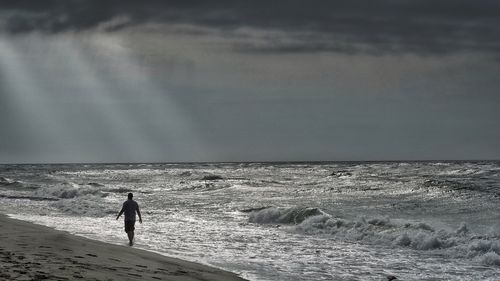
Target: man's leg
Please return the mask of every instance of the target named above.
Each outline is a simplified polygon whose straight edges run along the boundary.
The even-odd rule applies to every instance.
[[[133,244],[134,235],[134,231],[128,231],[127,233],[129,241],[129,245],[132,246]]]
[[[134,228],[135,222],[136,221],[125,221],[125,229],[127,233],[129,240],[129,245],[132,246],[133,244],[134,234],[135,226]]]

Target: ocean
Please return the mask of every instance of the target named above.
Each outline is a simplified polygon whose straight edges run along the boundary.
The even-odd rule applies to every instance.
[[[0,165],[0,211],[12,217],[64,230],[74,234],[115,244],[128,245],[122,219],[114,220],[128,192],[134,192],[134,198],[140,205],[144,223],[136,225],[136,247],[232,271],[250,280],[387,280],[388,275],[403,280],[498,280],[500,273],[500,162],[491,161],[457,162],[338,162],[316,163],[195,163],[173,164],[72,164],[50,165]]]

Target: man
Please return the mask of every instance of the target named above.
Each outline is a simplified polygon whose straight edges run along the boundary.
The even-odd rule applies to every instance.
[[[135,226],[136,216],[136,211],[139,217],[139,221],[142,225],[142,220],[140,211],[138,203],[131,198],[133,198],[133,194],[132,193],[128,193],[128,200],[124,202],[122,208],[117,217],[116,220],[124,213],[125,213],[125,232],[127,233],[129,240],[129,245],[132,246],[133,244]]]

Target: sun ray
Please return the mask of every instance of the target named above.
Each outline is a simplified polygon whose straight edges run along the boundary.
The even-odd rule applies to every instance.
[[[39,153],[50,156],[50,161],[67,161],[67,157],[80,161],[100,161],[94,159],[103,149],[108,153],[118,155],[113,161],[129,161],[136,162],[168,160],[172,161],[206,159],[207,151],[191,125],[188,117],[163,88],[150,78],[145,70],[118,38],[94,35],[83,38],[76,38],[70,34],[54,35],[49,38],[32,34],[13,38],[1,38],[0,45],[1,70],[7,81],[9,103],[16,106],[24,118],[29,119],[32,125],[25,130],[32,131],[37,141]],[[72,108],[87,111],[84,115],[77,112],[72,112]],[[83,155],[85,150],[90,151],[88,155]],[[88,135],[82,135],[81,129]]]
[[[50,105],[45,100],[47,92],[43,85],[38,82],[36,77],[28,65],[23,54],[23,49],[18,47],[15,40],[3,37],[0,40],[0,67],[5,78],[7,91],[4,92],[4,97],[8,98],[11,106],[15,106],[15,111],[18,112],[16,118],[22,118],[25,126],[24,130],[29,132],[29,135],[38,139],[37,148],[29,148],[32,149],[45,150],[48,154],[56,152],[57,148],[61,144],[56,136],[62,129],[61,123],[55,114],[56,108],[50,108]]]

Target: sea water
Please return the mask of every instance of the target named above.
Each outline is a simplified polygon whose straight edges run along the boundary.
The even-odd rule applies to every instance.
[[[45,225],[86,237],[116,244],[128,244],[122,220],[114,220],[128,192],[132,192],[142,211],[144,223],[136,225],[136,247],[232,271],[250,280],[387,280],[388,275],[403,280],[498,280],[500,273],[500,162],[485,162],[382,162],[324,163],[241,163],[187,164],[95,164],[49,165],[0,165],[0,211],[13,217]]]

